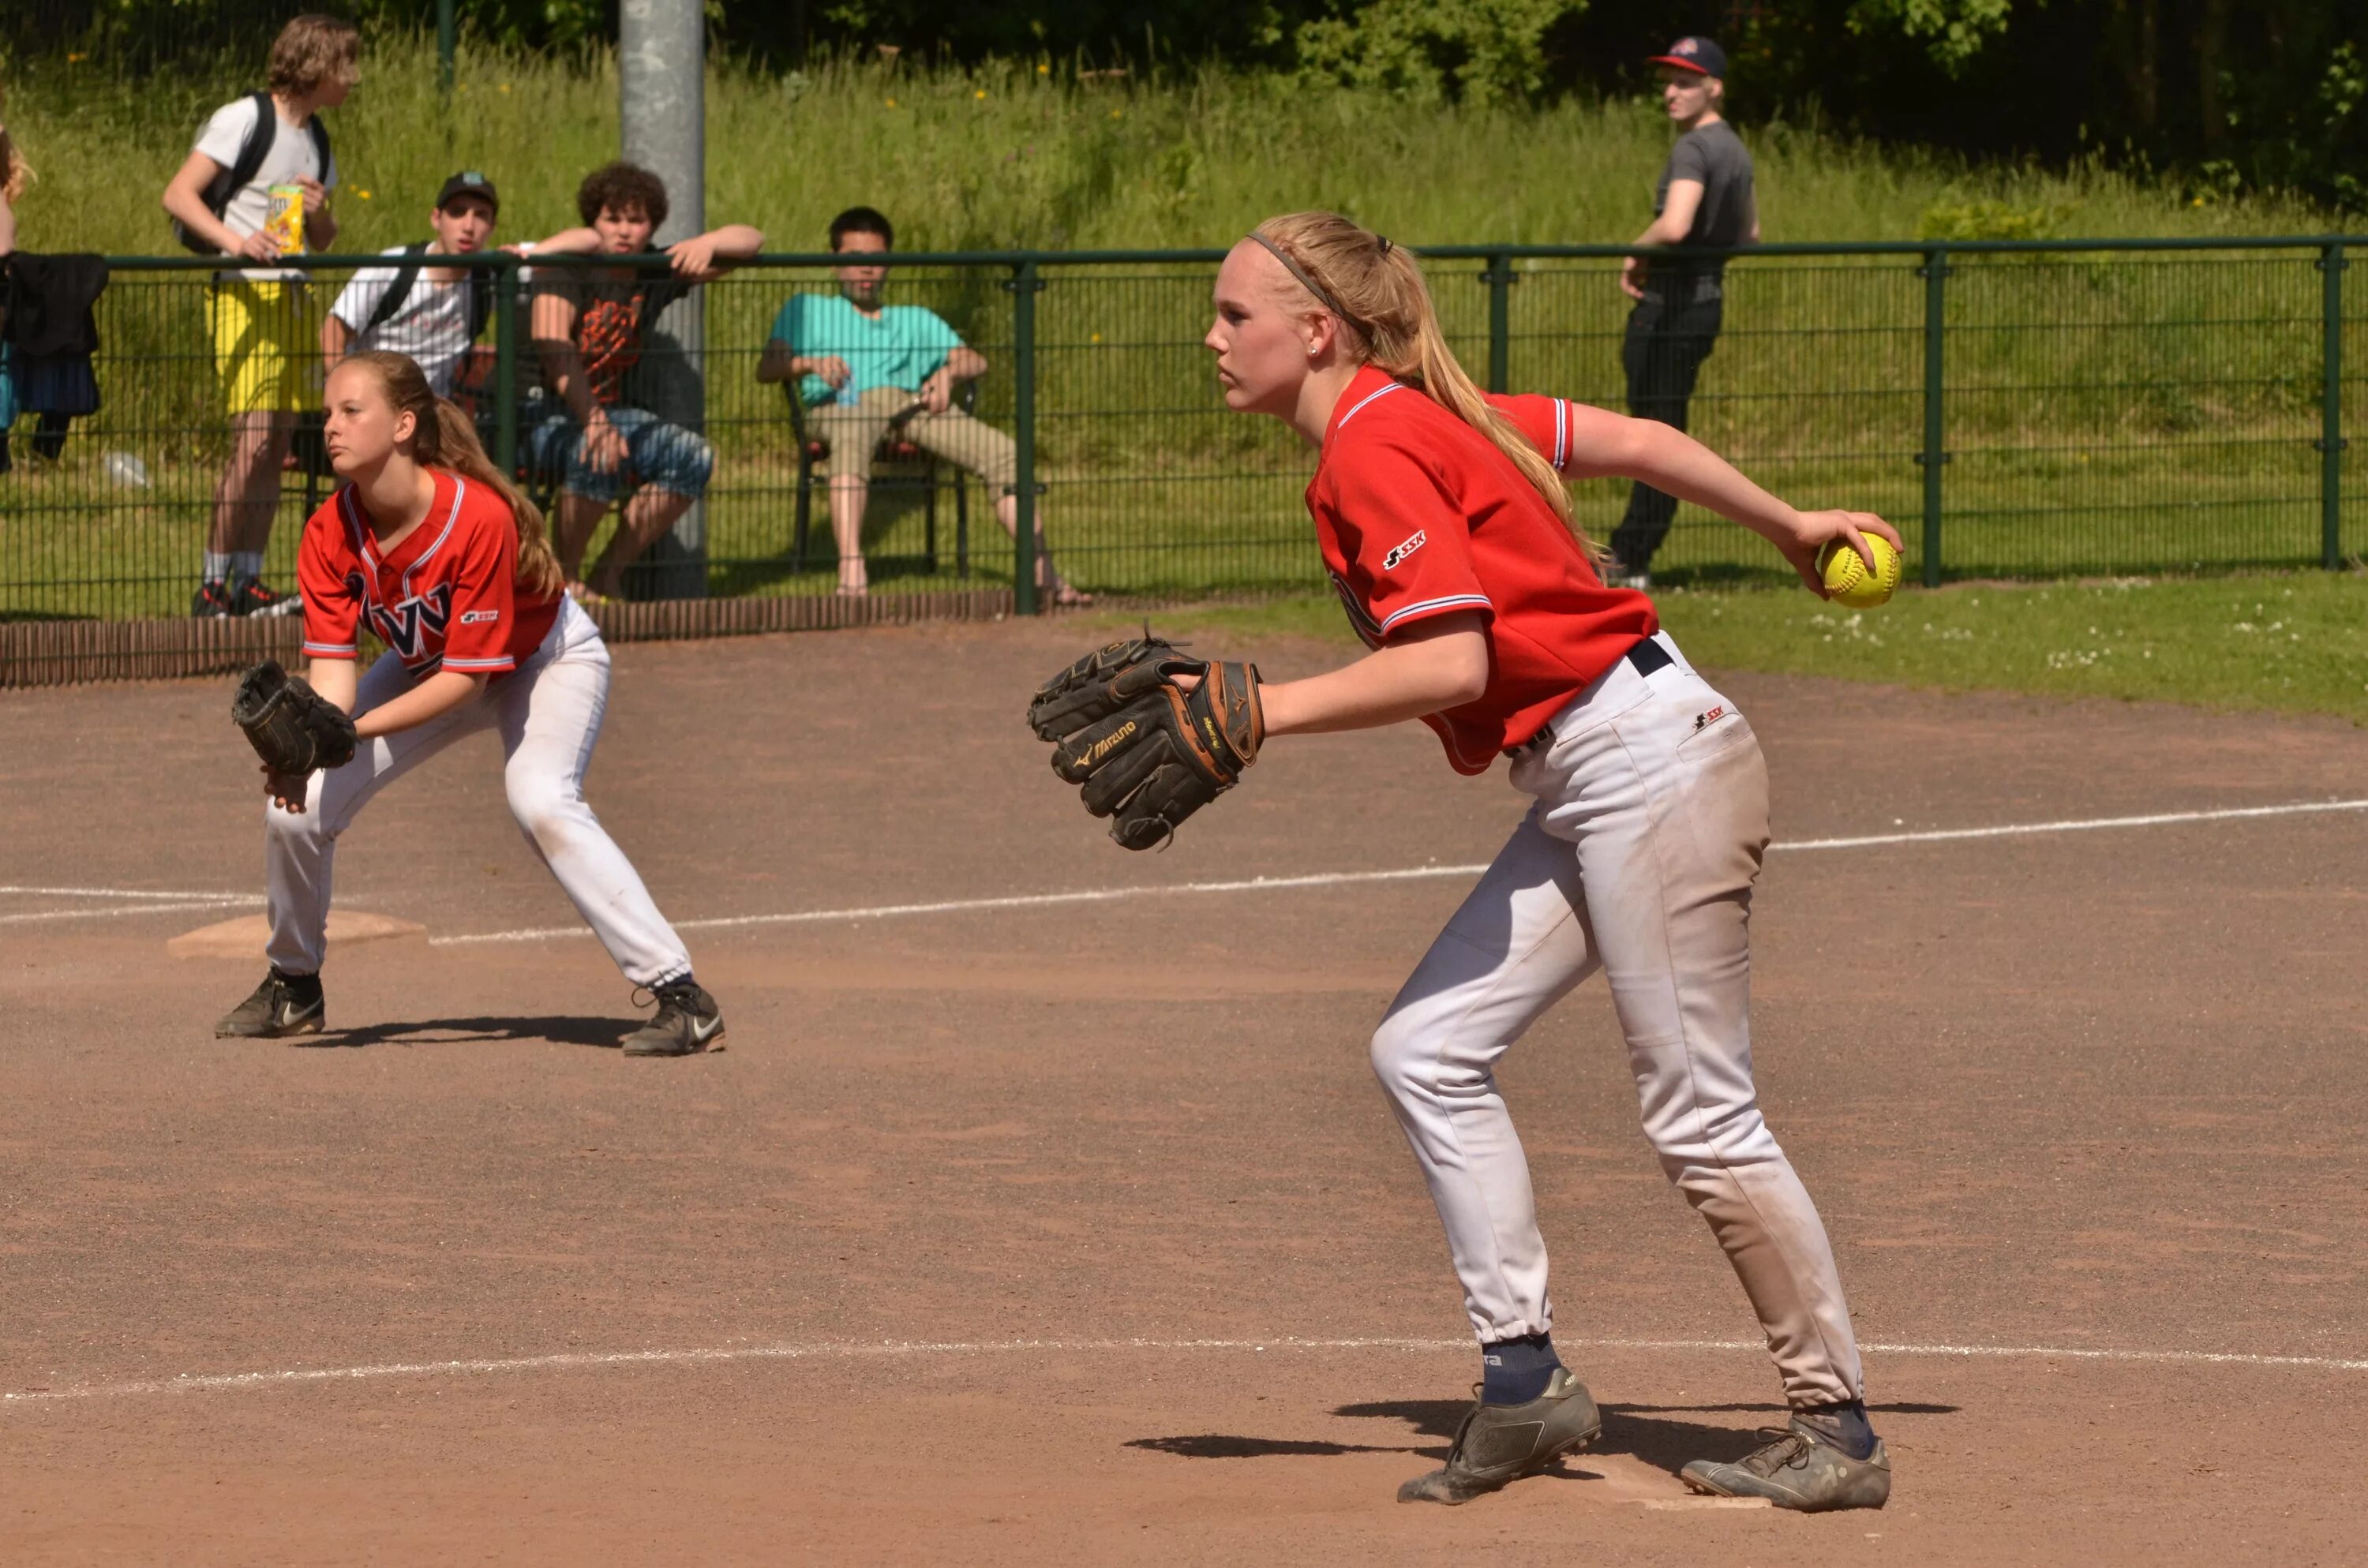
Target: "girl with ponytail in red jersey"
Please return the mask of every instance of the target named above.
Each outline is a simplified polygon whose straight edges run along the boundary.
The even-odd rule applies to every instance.
[[[361,744],[347,765],[300,778],[267,775],[268,976],[216,1029],[220,1037],[277,1038],[321,1031],[324,1025],[321,969],[336,839],[378,790],[467,734],[492,728],[502,739],[507,796],[521,830],[630,982],[655,994],[656,1016],[622,1043],[629,1055],[681,1055],[705,1050],[723,1033],[718,1005],[695,981],[689,954],[584,798],[583,783],[605,710],[611,665],[596,625],[568,596],[540,514],[484,455],[467,415],[432,393],[417,363],[400,354],[369,351],[344,358],[327,379],[325,447],[343,485],[307,522],[299,557],[310,683],[322,697],[354,714]],[[359,634],[365,623],[388,652],[357,678]]]
[[[1216,281],[1211,347],[1229,408],[1279,417],[1319,450],[1306,498],[1333,582],[1371,654],[1329,675],[1258,687],[1266,736],[1372,727],[1419,717],[1438,733],[1455,769],[1476,776],[1503,754],[1530,812],[1390,1006],[1372,1041],[1372,1059],[1436,1200],[1483,1356],[1483,1384],[1443,1469],[1406,1483],[1401,1500],[1460,1503],[1544,1468],[1600,1431],[1597,1405],[1554,1354],[1545,1259],[1525,1158],[1494,1078],[1497,1061],[1541,1015],[1598,969],[1606,973],[1638,1085],[1644,1126],[1668,1176],[1711,1225],[1757,1312],[1793,1415],[1782,1437],[1736,1463],[1694,1461],[1681,1474],[1691,1488],[1807,1510],[1880,1506],[1889,1493],[1889,1459],[1866,1421],[1860,1356],[1825,1226],[1759,1112],[1749,1065],[1748,912],[1767,837],[1767,772],[1748,721],[1691,667],[1642,592],[1607,586],[1571,515],[1564,477],[1626,476],[1722,514],[1765,537],[1820,594],[1815,556],[1828,540],[1898,536],[1871,514],[1795,511],[1675,428],[1552,398],[1485,395],[1447,348],[1415,259],[1388,241],[1331,213],[1269,219],[1231,251]]]

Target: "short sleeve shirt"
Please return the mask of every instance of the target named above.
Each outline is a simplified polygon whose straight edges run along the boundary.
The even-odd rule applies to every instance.
[[[404,354],[417,362],[437,396],[450,397],[461,362],[473,344],[470,334],[472,294],[483,275],[470,274],[453,281],[439,283],[429,276],[435,258],[423,253],[410,290],[394,314],[373,329],[362,331],[398,276],[401,267],[374,267],[357,272],[336,298],[330,312],[358,334],[349,346],[351,352],[381,350]],[[402,257],[406,247],[396,246],[381,254]]]
[[[1682,244],[1732,248],[1747,242],[1754,216],[1753,165],[1748,153],[1730,124],[1722,120],[1689,131],[1678,138],[1656,188],[1653,210],[1657,217],[1666,208],[1669,187],[1678,179],[1701,183],[1704,191]],[[1683,270],[1715,278],[1724,272],[1723,262],[1696,262],[1687,264]]]
[[[776,316],[769,335],[801,358],[842,358],[849,368],[850,381],[837,392],[821,377],[804,376],[799,387],[801,400],[807,407],[858,396],[877,387],[892,387],[915,394],[962,343],[959,334],[939,315],[924,307],[888,305],[875,314],[864,312],[840,295],[800,294],[787,301]]]
[[[626,379],[639,361],[647,327],[666,309],[687,293],[692,285],[670,275],[604,278],[592,269],[553,267],[539,269],[536,290],[565,298],[576,308],[573,335],[585,367],[588,389],[595,402],[605,406],[621,402]]]
[[[279,121],[271,145],[253,178],[233,193],[222,217],[224,224],[241,238],[264,227],[269,216],[269,187],[294,183],[299,177],[312,177],[332,190],[338,185],[338,172],[333,154],[324,168],[313,135],[307,128]],[[257,104],[251,95],[222,106],[211,115],[192,148],[227,171],[234,165],[241,149],[258,122]],[[250,269],[239,275],[252,281],[302,278],[302,274],[283,270]]]
[[[1355,378],[1334,413],[1306,497],[1326,565],[1355,631],[1376,648],[1403,629],[1443,613],[1476,612],[1484,617],[1491,653],[1488,687],[1477,700],[1426,717],[1459,773],[1483,774],[1500,752],[1530,740],[1552,716],[1659,624],[1652,603],[1643,593],[1606,586],[1573,535],[1514,463],[1486,437],[1428,396],[1369,366]],[[1568,406],[1556,398],[1493,398],[1550,460],[1567,459]]]
[[[308,519],[300,547],[298,574],[304,615],[304,651],[309,658],[355,659],[360,628],[366,623],[416,679],[443,670],[491,676],[510,674],[539,649],[559,613],[560,596],[523,597],[517,586],[517,522],[499,495],[454,473],[433,469],[436,489],[427,518],[393,550],[382,554],[353,486],[343,486]]]

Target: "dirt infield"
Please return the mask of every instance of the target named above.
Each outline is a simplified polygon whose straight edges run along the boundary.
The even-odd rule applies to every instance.
[[[469,743],[376,801],[342,846],[340,903],[427,927],[332,955],[326,1049],[214,1042],[209,1025],[259,977],[260,960],[167,959],[166,939],[257,907],[258,802],[217,681],[0,694],[0,1562],[1454,1562],[1768,1564],[2357,1561],[2368,1324],[2360,1149],[2368,1117],[2359,921],[2368,914],[2368,811],[2192,820],[2192,813],[2368,797],[2368,734],[2339,725],[1739,676],[1725,682],[1770,751],[1778,837],[1758,905],[1756,1040],[1764,1100],[1833,1230],[1899,1480],[1884,1512],[1809,1518],[1687,1500],[1673,1471],[1781,1419],[1773,1378],[1732,1274],[1644,1147],[1606,995],[1588,987],[1517,1049],[1503,1077],[1531,1153],[1557,1274],[1557,1341],[1609,1408],[1598,1450],[1460,1511],[1397,1506],[1393,1488],[1443,1452],[1474,1363],[1436,1218],[1362,1057],[1382,1006],[1520,812],[1501,777],[1458,780],[1417,730],[1287,743],[1163,856],[1125,856],[1081,818],[1018,721],[1027,692],[1079,639],[1057,621],[626,647],[591,791],[725,1006],[729,1051],[685,1062],[633,1062],[610,1050],[636,1017],[607,959],[576,923],[507,820],[491,739]],[[2181,818],[1986,837],[1916,838],[1949,829]],[[1257,649],[1270,676],[1306,673],[1337,649]],[[1177,892],[1263,875],[1296,885]]]

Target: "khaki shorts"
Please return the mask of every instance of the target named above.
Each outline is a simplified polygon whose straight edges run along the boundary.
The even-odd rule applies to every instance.
[[[255,412],[299,410],[317,403],[321,381],[317,328],[307,286],[300,282],[235,280],[217,282],[211,293],[214,361],[227,413],[233,415]]]
[[[1011,437],[954,406],[942,414],[917,414],[901,425],[904,437],[932,455],[979,475],[996,498],[1010,493],[1016,483],[1017,449]],[[810,431],[830,444],[829,468],[833,477],[848,476],[869,482],[876,452],[894,414],[913,402],[916,395],[894,388],[874,388],[863,393],[855,407],[827,404],[806,415]]]

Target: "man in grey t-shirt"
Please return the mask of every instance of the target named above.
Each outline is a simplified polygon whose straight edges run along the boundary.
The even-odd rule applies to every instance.
[[[1634,241],[1639,245],[1739,246],[1759,241],[1749,153],[1722,116],[1724,53],[1711,39],[1688,36],[1656,58],[1667,112],[1681,130],[1656,189],[1655,220]],[[1621,286],[1634,301],[1622,347],[1630,413],[1684,429],[1700,365],[1711,352],[1722,322],[1724,259],[1649,262],[1632,255],[1623,265]],[[1611,574],[1624,585],[1647,586],[1650,561],[1669,528],[1677,502],[1664,493],[1641,483],[1634,485],[1625,516],[1611,538]]]

